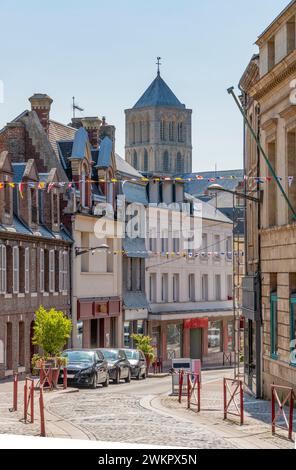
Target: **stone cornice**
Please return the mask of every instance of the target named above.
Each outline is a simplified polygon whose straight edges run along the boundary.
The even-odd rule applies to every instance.
[[[255,100],[260,101],[263,97],[274,89],[286,79],[291,77],[291,79],[295,78],[296,74],[296,50],[294,50],[278,64],[269,72],[262,77],[253,87],[250,91],[250,94]]]
[[[292,15],[296,13],[296,4],[295,0],[294,1],[287,5],[287,6],[275,19],[263,32],[259,37],[256,42],[256,44],[260,47],[273,36],[284,23],[291,18]]]

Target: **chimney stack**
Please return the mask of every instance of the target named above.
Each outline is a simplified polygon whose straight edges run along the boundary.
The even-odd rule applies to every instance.
[[[49,118],[51,105],[53,101],[48,95],[39,93],[35,94],[29,98],[29,100],[31,104],[31,110],[36,112],[38,116],[39,120],[45,131],[48,135],[49,123]]]
[[[88,133],[90,143],[93,148],[97,149],[99,146],[100,140],[99,135],[100,137],[100,129],[102,121],[97,117],[83,117],[81,120],[83,126]]]

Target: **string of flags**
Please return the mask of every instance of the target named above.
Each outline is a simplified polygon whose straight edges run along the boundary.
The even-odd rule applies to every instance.
[[[242,178],[237,176],[220,176],[208,178],[197,175],[194,177],[183,178],[179,177],[155,177],[147,178],[149,177],[135,178],[99,178],[95,180],[91,179],[62,182],[52,182],[48,183],[44,182],[23,181],[18,183],[4,181],[0,182],[0,190],[7,186],[13,188],[18,187],[19,191],[22,193],[26,185],[29,187],[49,191],[54,188],[72,188],[76,185],[83,182],[89,184],[127,182],[147,182],[151,181],[156,182],[166,181],[181,182],[192,182],[198,180],[202,180],[211,183],[221,180],[237,180],[242,181]],[[272,181],[273,177],[258,177],[244,176],[244,181],[253,182],[260,184],[268,183]],[[286,177],[276,177],[280,181],[287,180],[290,188],[296,177],[292,176],[288,176]]]
[[[193,258],[191,259],[198,258],[203,258],[205,259],[211,256],[218,257],[227,256],[230,261],[233,256],[237,257],[240,256],[240,257],[244,256],[244,251],[238,250],[240,251],[228,252],[216,252],[218,251],[213,252],[209,251],[199,252],[198,253],[185,251],[175,252],[159,252],[147,250],[132,250],[132,254],[143,255],[157,256],[168,257],[172,257],[177,256],[175,257]],[[130,251],[122,250],[106,250],[106,253],[110,254],[119,255],[128,255]]]

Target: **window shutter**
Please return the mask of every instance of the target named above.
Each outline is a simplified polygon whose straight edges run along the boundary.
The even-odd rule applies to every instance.
[[[1,245],[0,248],[0,293],[5,293],[6,291],[6,247],[3,245]]]
[[[59,292],[62,292],[64,290],[63,285],[64,270],[63,261],[63,253],[60,249],[59,254]]]
[[[66,251],[64,251],[63,256],[63,291],[65,291],[65,293],[68,289],[68,252]]]
[[[25,250],[25,293],[29,293],[30,289],[30,274],[29,265],[30,249],[28,246]]]
[[[13,249],[13,293],[18,293],[19,291],[19,248],[16,246],[14,246]]]
[[[54,250],[50,250],[49,255],[49,290],[50,292],[54,292],[55,271],[55,263]]]
[[[39,281],[40,285],[40,292],[44,292],[44,251],[42,248],[40,251],[40,277]]]

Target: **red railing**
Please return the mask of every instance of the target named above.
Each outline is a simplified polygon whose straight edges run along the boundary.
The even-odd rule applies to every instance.
[[[18,407],[18,375],[19,374],[15,373],[13,379],[13,404],[12,408],[9,408],[10,413],[11,412],[13,412],[17,411]]]
[[[33,425],[34,421],[34,380],[29,378],[25,378],[24,393],[24,420],[26,424],[28,420],[28,416],[30,417],[30,421]]]
[[[289,387],[279,386],[275,385],[271,385],[272,399],[272,434],[274,435],[276,431],[276,427],[288,431],[288,438],[292,441],[293,427],[294,395],[293,389]],[[284,420],[285,425],[280,425],[276,422],[280,415]],[[283,398],[284,399],[280,400],[278,392],[283,392]],[[288,416],[286,415],[285,406],[288,406],[289,412]],[[278,406],[278,408],[276,412],[276,402]]]
[[[199,373],[197,374],[187,373],[187,405],[188,409],[190,409],[192,404],[193,405],[197,406],[197,412],[200,412],[201,407],[200,386],[201,386]]]
[[[43,386],[40,386],[39,406],[40,412],[40,436],[42,437],[46,437],[45,425],[44,408],[43,390]]]
[[[184,370],[179,370],[179,383],[178,396],[178,400],[180,404],[182,401],[183,388],[184,378]]]
[[[226,420],[228,415],[231,415],[240,417],[240,424],[243,425],[244,423],[244,407],[243,388],[243,384],[242,380],[237,380],[224,378],[223,381],[224,408],[224,420]],[[232,411],[229,411],[231,405],[233,405],[236,412]],[[237,402],[237,396],[240,399]]]

